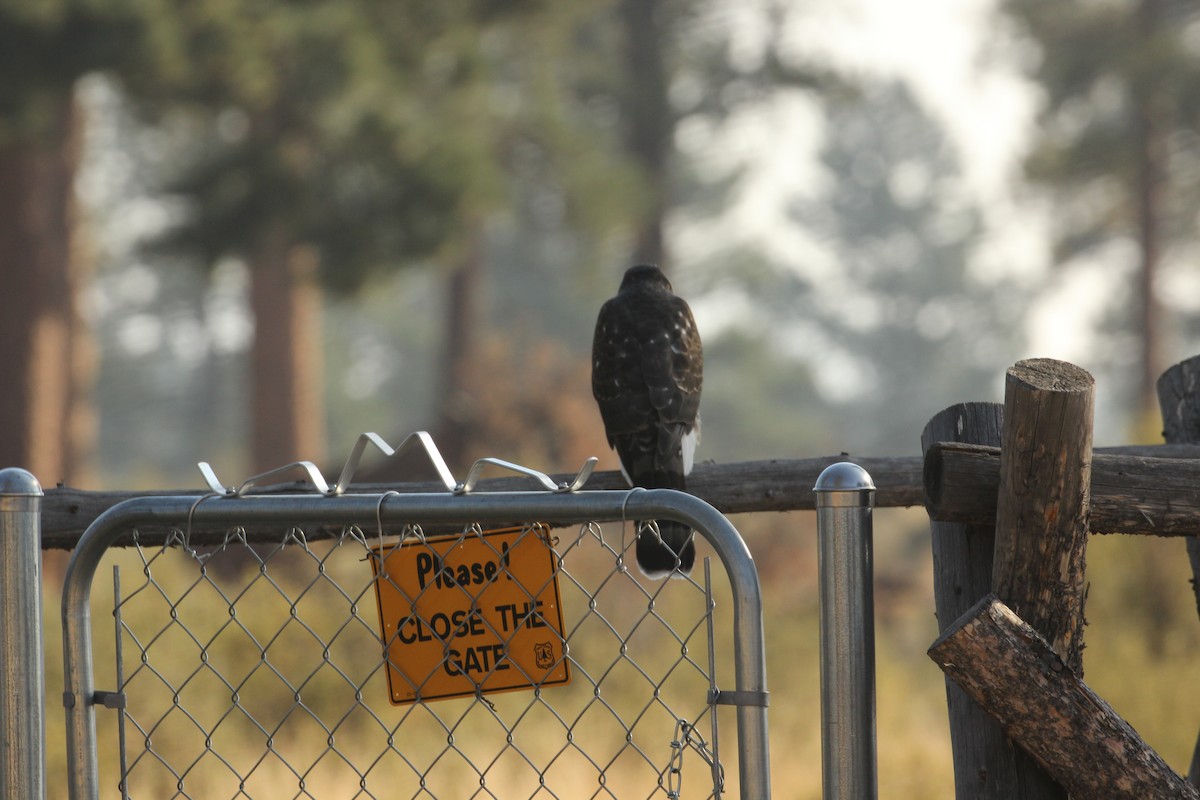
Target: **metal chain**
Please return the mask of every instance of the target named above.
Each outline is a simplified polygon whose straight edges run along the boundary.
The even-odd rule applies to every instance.
[[[681,718],[676,721],[674,738],[671,742],[671,757],[667,772],[667,796],[673,800],[677,800],[681,797],[682,785],[682,771],[684,751],[689,747],[696,751],[717,777],[715,789],[716,795],[724,794],[724,770],[702,735],[697,732],[695,726]]]

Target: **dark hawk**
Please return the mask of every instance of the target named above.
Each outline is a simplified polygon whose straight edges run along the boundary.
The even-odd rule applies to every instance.
[[[593,339],[592,388],[603,420],[608,442],[618,454],[623,474],[632,486],[686,490],[686,475],[691,471],[694,452],[700,438],[699,407],[702,383],[703,357],[701,340],[688,304],[674,294],[667,278],[656,266],[640,265],[627,269],[617,295],[601,306]],[[662,520],[656,526],[638,522],[636,554],[639,567],[646,576],[657,579],[674,573],[689,574],[696,556],[690,528],[678,522]]]

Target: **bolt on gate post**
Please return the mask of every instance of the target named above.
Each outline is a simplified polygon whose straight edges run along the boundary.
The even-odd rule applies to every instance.
[[[44,797],[44,660],[42,634],[40,565],[40,517],[43,492],[36,478],[25,469],[9,468],[0,470],[0,642],[0,744],[0,797],[39,800]]]
[[[818,563],[819,567],[823,797],[827,800],[872,800],[877,797],[872,540],[872,515],[875,487],[869,474],[858,465],[842,462],[826,467],[815,483],[818,529]]]

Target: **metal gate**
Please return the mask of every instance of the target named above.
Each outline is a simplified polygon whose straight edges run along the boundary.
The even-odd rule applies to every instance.
[[[727,790],[746,798],[769,798],[765,662],[759,581],[749,551],[729,521],[697,497],[667,490],[471,493],[459,492],[283,495],[137,498],[113,507],[91,525],[70,559],[63,594],[65,704],[72,799],[100,797],[99,712],[106,742],[119,741],[115,781],[106,781],[106,796],[235,798],[370,797],[717,797]],[[633,521],[663,518],[687,522],[708,544],[723,570],[713,570],[707,560],[692,578],[650,582],[632,568]],[[115,665],[94,664],[90,607],[97,573],[117,544],[131,544],[114,576]],[[522,548],[545,566],[539,577],[513,579]],[[219,542],[201,548],[193,530],[223,528]],[[479,599],[509,580],[510,595]]]

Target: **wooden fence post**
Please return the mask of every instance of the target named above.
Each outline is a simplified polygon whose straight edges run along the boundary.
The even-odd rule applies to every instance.
[[[992,587],[1000,599],[1047,640],[1071,670],[1082,677],[1085,582],[1084,578],[1090,493],[1095,379],[1086,371],[1069,363],[1048,359],[1032,359],[1017,363],[1007,371],[1001,459],[1001,478],[997,509],[996,545]]]
[[[1172,444],[1179,444],[1200,442],[1200,355],[1171,366],[1157,381],[1157,391],[1163,419],[1165,441]],[[1193,573],[1192,584],[1198,609],[1200,613],[1200,537],[1187,537],[1186,548]],[[1195,786],[1200,787],[1200,736],[1198,736],[1188,774],[1189,781]]]
[[[946,703],[950,726],[950,742],[954,755],[954,796],[960,800],[1046,800],[1062,798],[1064,792],[1027,753],[1014,746],[997,721],[984,711],[961,687],[946,676]],[[929,521],[934,556],[934,596],[938,633],[945,633],[950,626],[991,591],[992,562],[996,544],[995,524],[978,525]],[[959,403],[941,411],[931,419],[919,438],[923,455],[942,440],[965,444],[1000,446],[1003,432],[1004,407],[999,403]]]
[[[1064,794],[1057,784],[1023,751],[1013,745],[998,722],[985,712],[961,687],[947,676],[945,682],[954,765],[955,797],[959,800],[996,800],[1058,798]],[[995,535],[994,524],[964,524],[931,520],[935,609],[940,633],[944,634],[960,617],[991,592]],[[1003,409],[1001,403],[959,403],[940,412],[929,421],[921,435],[922,452],[925,456],[936,442],[950,442],[995,446],[1001,444]]]

